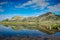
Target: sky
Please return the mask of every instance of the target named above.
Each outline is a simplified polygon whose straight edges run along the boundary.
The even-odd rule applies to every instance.
[[[60,15],[60,0],[0,0],[0,20],[4,20],[4,19],[13,17],[14,16],[22,16],[26,17],[31,16],[38,16],[48,12],[52,12],[56,14]]]

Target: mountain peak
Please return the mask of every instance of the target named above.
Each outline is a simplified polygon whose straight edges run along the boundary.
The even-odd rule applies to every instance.
[[[20,18],[20,16],[13,16],[15,17],[11,17],[14,18]]]
[[[47,12],[48,14],[52,14],[52,12]]]
[[[47,12],[46,14],[48,15],[51,14],[55,14],[51,12]]]
[[[39,16],[39,17],[51,15],[55,15],[51,12],[48,12],[44,14]]]
[[[21,17],[19,16],[13,16],[16,17]]]
[[[18,16],[15,16],[11,18],[14,20],[18,20],[22,17]]]

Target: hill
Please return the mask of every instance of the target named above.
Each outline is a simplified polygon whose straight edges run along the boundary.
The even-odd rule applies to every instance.
[[[16,30],[21,29],[35,29],[40,30],[47,33],[52,33],[50,34],[60,31],[60,16],[55,14],[51,12],[47,12],[49,13],[46,13],[37,17],[25,17],[15,16],[13,17],[2,21],[1,24],[5,25],[6,27],[6,25],[10,27],[11,27]]]

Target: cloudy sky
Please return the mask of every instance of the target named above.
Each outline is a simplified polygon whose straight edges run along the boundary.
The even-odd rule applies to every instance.
[[[0,20],[8,18],[10,18],[17,15],[20,16],[38,16],[43,14],[47,12],[52,12],[57,14],[60,15],[60,0],[0,0]]]

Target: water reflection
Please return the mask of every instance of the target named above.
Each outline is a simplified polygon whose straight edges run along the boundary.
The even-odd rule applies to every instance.
[[[13,33],[13,32],[16,32],[17,33],[19,32],[19,33],[22,33],[23,34],[23,31],[24,33],[28,33],[29,34],[30,30],[32,34],[35,34],[35,31],[38,30],[38,32],[36,33],[41,34],[42,33],[43,35],[52,35],[60,32],[56,32],[39,26],[38,24],[37,25],[34,25],[32,24],[32,25],[29,24],[29,25],[4,25],[4,26],[0,26],[3,27],[4,29],[11,30],[11,32],[9,31],[10,33],[12,32]],[[33,30],[35,30],[33,31]],[[26,32],[25,31],[26,31]],[[34,33],[33,32],[34,32]],[[39,32],[40,32],[40,33]],[[26,34],[25,35],[26,35]]]
[[[43,26],[39,26],[38,24],[27,24],[23,25],[5,25],[3,26],[10,27],[14,30],[16,31],[19,30],[28,30],[26,29],[31,30],[38,30],[44,32],[48,34],[54,34],[56,32],[54,30],[50,30]]]
[[[9,37],[14,36],[43,36],[48,35],[40,31],[36,30],[27,30],[29,29],[23,30],[15,30],[10,27],[6,27],[2,25],[0,25],[0,36],[6,36],[4,37],[8,36],[6,37],[11,36]]]
[[[14,40],[16,36],[18,38],[25,37],[23,38],[28,37],[26,38],[30,37],[28,38],[33,37],[37,37],[35,38],[39,37],[43,38],[44,36],[44,38],[49,37],[50,38],[58,36],[60,36],[60,32],[58,32],[55,34],[49,35],[41,31],[28,29],[20,30],[22,29],[16,30],[10,27],[13,27],[9,25],[2,26],[4,25],[0,25],[0,39],[1,37],[4,38],[8,38],[8,36],[10,40],[10,38],[14,38]]]

